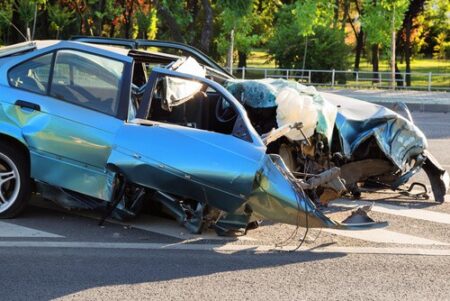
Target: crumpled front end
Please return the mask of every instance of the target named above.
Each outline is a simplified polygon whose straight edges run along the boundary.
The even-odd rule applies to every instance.
[[[385,226],[387,223],[379,223],[373,222],[357,224],[347,224],[338,222],[329,218],[319,211],[298,182],[284,164],[281,158],[276,155],[267,155],[262,168],[255,178],[255,183],[254,188],[248,200],[247,204],[252,210],[255,217],[302,227],[313,228],[359,229]]]
[[[268,153],[280,154],[290,170],[305,175],[318,174],[333,166],[341,168],[341,182],[345,183],[346,189],[336,189],[337,181],[323,185],[322,193],[317,195],[314,201],[326,206],[329,201],[338,197],[346,190],[357,197],[361,194],[357,184],[370,182],[381,187],[386,187],[397,190],[423,168],[430,179],[435,200],[442,203],[449,185],[448,174],[427,151],[427,140],[421,130],[413,123],[408,111],[407,118],[383,106],[329,93],[318,92],[312,87],[307,87],[296,82],[279,79],[265,79],[261,80],[231,80],[226,83],[227,88],[246,108],[252,123],[268,147]]]
[[[393,189],[397,189],[408,181],[423,168],[429,178],[435,200],[443,203],[445,195],[449,188],[449,175],[427,149],[428,145],[425,135],[414,123],[386,107],[334,94],[322,93],[327,100],[339,108],[336,120],[336,128],[339,135],[341,152],[347,158],[354,161],[360,161],[368,158],[373,159],[382,156],[392,164],[393,170],[388,171],[395,176],[380,177],[380,182],[385,183]]]
[[[427,147],[426,137],[418,127],[398,114],[386,107],[332,94],[322,93],[328,101],[338,107],[338,111],[336,119],[336,128],[339,134],[341,146],[341,151],[343,155],[349,158],[354,158],[361,147],[365,147],[364,143],[370,139],[374,139],[380,151],[400,170],[404,170],[406,165],[411,159],[416,157],[424,152]]]

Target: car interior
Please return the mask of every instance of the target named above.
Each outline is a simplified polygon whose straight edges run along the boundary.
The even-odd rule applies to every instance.
[[[237,119],[233,107],[225,104],[221,95],[216,91],[209,87],[202,85],[200,89],[191,95],[190,99],[179,105],[168,107],[166,97],[163,74],[157,81],[155,92],[152,96],[148,120],[185,126],[203,130],[226,134],[232,134]],[[137,109],[141,102],[148,76],[156,62],[150,62],[141,58],[135,59],[133,79],[132,98],[134,106],[133,110]],[[165,65],[173,64],[173,60],[169,62]]]

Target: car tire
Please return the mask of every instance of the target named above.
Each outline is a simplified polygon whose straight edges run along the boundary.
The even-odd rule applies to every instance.
[[[283,143],[279,145],[278,153],[283,160],[288,169],[292,172],[297,171],[297,162],[296,157],[295,157],[293,148],[287,144]]]
[[[27,155],[23,152],[19,151],[12,145],[0,142],[0,218],[2,219],[13,218],[20,214],[25,208],[30,197],[31,189],[31,182],[29,169],[29,161]]]

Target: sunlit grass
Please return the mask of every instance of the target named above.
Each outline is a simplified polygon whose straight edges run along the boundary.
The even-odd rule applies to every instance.
[[[424,58],[412,59],[411,66],[412,72],[419,72],[430,73],[428,72],[437,73],[450,73],[450,60],[443,60]],[[370,71],[372,70],[372,66],[366,59],[362,59],[360,66],[360,70]],[[390,71],[390,66],[386,60],[382,60],[380,63],[380,71]],[[398,66],[401,72],[404,72],[406,66],[405,62],[397,61]]]
[[[262,50],[253,50],[248,57],[247,61],[247,65],[248,67],[261,68],[276,68],[274,60],[270,60],[270,56],[269,55],[266,51]]]
[[[412,86],[424,88],[428,88],[428,80],[429,72],[432,72],[432,87],[450,87],[450,60],[442,60],[426,58],[417,58],[412,60],[411,65],[412,74]],[[247,67],[252,68],[276,68],[275,63],[264,49],[256,49],[251,52],[247,60]],[[362,57],[360,65],[360,71],[372,72],[372,66],[368,60]],[[381,72],[390,72],[390,67],[388,62],[385,58],[380,60],[379,68]],[[263,76],[264,73],[257,71],[252,71],[248,70],[246,73],[246,77],[253,77],[257,78]],[[400,72],[404,72],[406,67],[405,62],[397,61]],[[351,85],[356,84],[353,77],[349,73],[347,83]],[[370,78],[372,74],[361,74],[360,78]],[[371,86],[371,81],[365,81],[359,83]],[[382,77],[387,79],[391,76],[387,74],[383,74]],[[351,63],[351,67],[354,58],[349,58]],[[238,77],[242,74],[239,72]],[[383,84],[389,85],[387,82]]]

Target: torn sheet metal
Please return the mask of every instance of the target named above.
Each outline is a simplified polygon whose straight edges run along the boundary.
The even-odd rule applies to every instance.
[[[305,191],[300,186],[296,184],[296,180],[284,164],[283,160],[277,155],[270,155],[265,157],[262,168],[255,181],[255,188],[247,202],[256,217],[263,217],[269,220],[312,228],[358,229],[387,226],[385,222],[354,223],[350,224],[336,222],[327,217],[319,210],[316,207]]]
[[[321,94],[331,103],[338,107],[338,111],[336,121],[336,127],[339,133],[342,145],[342,153],[350,159],[361,144],[371,138],[375,139],[379,148],[393,164],[401,170],[405,170],[405,165],[410,159],[415,157],[424,152],[427,147],[427,142],[425,136],[421,130],[411,122],[386,107],[328,93]]]

